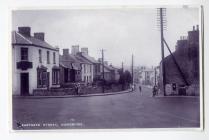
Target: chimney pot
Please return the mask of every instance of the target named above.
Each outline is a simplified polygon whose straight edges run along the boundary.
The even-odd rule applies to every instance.
[[[71,50],[71,54],[73,55],[77,55],[75,54],[79,53],[79,45],[73,45]]]
[[[193,26],[193,32],[195,30],[195,26]]]
[[[31,35],[31,28],[29,27],[18,27],[18,32],[23,35],[26,36],[30,37]]]
[[[81,48],[81,52],[86,55],[88,55],[88,48],[87,47],[85,48]]]
[[[63,54],[64,56],[69,55],[69,49],[63,49]]]
[[[198,32],[199,28],[199,25],[196,25],[196,29]]]
[[[104,61],[104,64],[107,65],[108,65],[108,61]]]
[[[44,41],[44,35],[46,35],[42,32],[36,32],[38,33],[34,33],[34,38]]]

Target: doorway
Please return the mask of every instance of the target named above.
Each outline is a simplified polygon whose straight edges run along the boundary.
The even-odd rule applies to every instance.
[[[21,86],[20,84],[21,90],[20,93],[21,91],[21,96],[29,96],[29,73],[21,73],[20,78],[20,82]]]

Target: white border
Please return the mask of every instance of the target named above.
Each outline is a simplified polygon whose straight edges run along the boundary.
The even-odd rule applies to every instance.
[[[78,140],[85,139],[102,139],[100,140],[112,139],[117,140],[115,139],[123,140],[128,139],[135,140],[142,139],[153,140],[151,139],[160,140],[177,140],[181,139],[188,140],[194,140],[198,139],[203,140],[209,140],[209,123],[208,119],[209,115],[209,94],[208,96],[209,88],[209,75],[207,71],[209,71],[209,48],[207,47],[209,44],[209,1],[207,0],[127,0],[129,1],[121,0],[59,0],[45,0],[41,1],[37,0],[0,0],[0,67],[1,65],[0,74],[0,123],[0,135],[2,139],[14,140],[25,140],[32,139],[30,140],[45,139],[55,140],[60,139],[74,139]],[[178,132],[174,131],[162,131],[164,132],[154,131],[141,131],[139,132],[135,130],[128,132],[121,131],[117,132],[91,132],[73,133],[75,132],[67,133],[58,133],[54,132],[50,133],[39,133],[41,132],[33,133],[9,133],[8,123],[9,119],[9,103],[7,99],[9,98],[8,87],[10,86],[8,82],[9,71],[8,58],[9,60],[7,44],[10,31],[8,25],[9,27],[8,16],[8,8],[16,6],[20,6],[24,7],[33,6],[40,7],[45,6],[76,6],[81,5],[85,6],[92,5],[98,6],[111,5],[155,5],[157,4],[166,4],[171,5],[178,4],[182,5],[195,4],[204,5],[204,12],[205,32],[204,39],[205,37],[204,46],[205,44],[204,53],[204,89],[205,93],[204,97],[205,119],[205,124],[203,132],[194,132],[182,131]]]

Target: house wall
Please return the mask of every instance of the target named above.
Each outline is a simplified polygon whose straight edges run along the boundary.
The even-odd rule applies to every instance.
[[[94,79],[93,72],[93,65],[91,64],[82,64],[82,68],[81,73],[82,81],[86,81],[84,82],[89,83],[93,82],[93,77]],[[87,82],[87,78],[88,76],[88,80]]]
[[[43,48],[31,46],[26,46],[14,45],[12,49],[13,65],[13,75],[12,73],[13,81],[13,94],[18,95],[20,95],[20,74],[23,73],[29,73],[29,94],[31,94],[33,93],[33,89],[36,89],[37,87],[37,67],[41,65],[47,67],[47,72],[50,72],[50,78],[49,76],[50,85],[48,86],[52,87],[52,67],[54,66],[58,66],[59,68],[59,52]],[[17,69],[17,62],[20,62],[21,60],[21,47],[28,48],[28,61],[33,63],[33,67],[29,69],[25,70]],[[42,63],[39,63],[39,49],[43,50],[42,51]],[[51,52],[50,53],[50,64],[47,64],[47,51]],[[56,56],[56,64],[53,64],[53,52],[55,52]]]
[[[172,54],[176,60],[188,84],[187,87],[187,95],[199,95],[199,32],[198,30],[188,31],[188,38],[186,46],[182,47],[183,46],[176,46],[179,48],[174,52]],[[171,55],[170,55],[166,57],[163,61],[165,65],[165,83],[168,85],[174,83],[181,86],[186,85],[186,83],[183,78],[183,77],[180,73]],[[161,91],[163,90],[163,86],[162,77],[163,77],[162,70],[162,61],[160,64],[160,79],[161,79],[160,83]],[[166,94],[169,94],[170,90],[166,91]]]

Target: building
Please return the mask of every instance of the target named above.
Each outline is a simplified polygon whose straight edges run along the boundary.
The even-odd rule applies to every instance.
[[[119,73],[119,69],[113,66],[112,64],[108,65],[108,61],[104,61],[104,77],[105,81],[113,82],[117,82],[118,81],[120,77]],[[100,64],[101,74],[101,79],[103,78],[102,71],[103,73],[102,68],[103,70],[102,60],[100,57],[98,60]]]
[[[164,58],[165,70],[165,84],[166,94],[189,95],[199,95],[199,28],[197,24],[196,29],[193,25],[193,30],[188,32],[188,37],[180,37],[180,40],[177,41],[176,46],[176,50],[170,55]],[[160,79],[161,91],[163,91],[162,74],[162,61],[160,64],[160,70],[161,68],[160,75]]]
[[[89,83],[93,82],[93,64],[84,58],[80,55],[79,46],[77,45],[73,45],[71,49],[71,54],[69,53],[69,49],[63,49],[63,55],[60,55],[60,65],[61,69],[60,78],[62,84],[65,84],[75,82],[82,82]]]
[[[117,68],[111,64],[108,66],[111,68],[112,80],[117,82],[120,78],[119,69],[120,68]]]
[[[31,34],[31,28],[29,27],[18,27],[18,31],[13,31],[12,34],[12,66],[13,90],[13,94],[16,95],[29,95],[33,94],[33,90],[36,89],[48,89],[54,87],[58,87],[60,86],[59,79],[59,49],[53,47],[45,41],[45,35],[43,32],[39,33],[34,33],[33,37]]]
[[[81,48],[81,52],[77,53],[78,56],[81,57],[93,65],[93,69],[92,67],[93,71],[93,82],[95,79],[99,79],[101,75],[101,64],[93,57],[89,56],[88,52],[88,48]]]
[[[144,85],[148,85],[153,86],[156,84],[156,85],[158,84],[159,74],[159,67],[153,67],[149,68],[145,67],[141,67],[139,70],[138,74],[139,78],[138,80],[140,84]]]
[[[60,55],[60,81],[61,85],[64,85],[70,83],[77,82],[81,82],[82,80],[81,72],[82,68],[82,62],[78,60],[75,56],[70,54],[69,51],[69,49],[63,49],[63,55]]]

